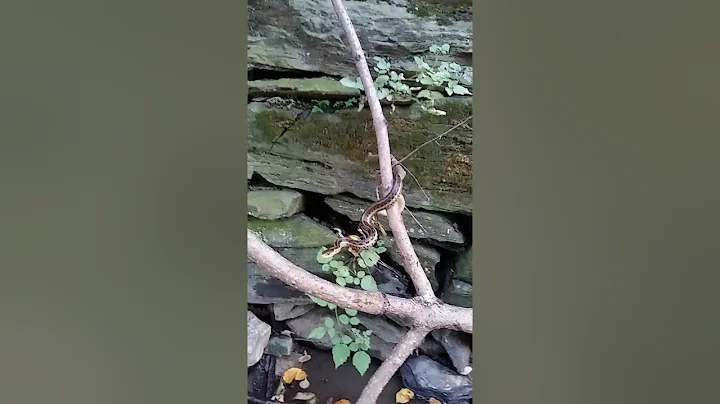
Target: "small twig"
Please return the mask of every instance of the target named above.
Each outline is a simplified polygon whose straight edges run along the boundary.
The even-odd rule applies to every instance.
[[[381,366],[377,369],[364,388],[356,404],[375,404],[384,388],[392,377],[413,352],[422,342],[430,330],[423,328],[411,328],[394,348],[388,358],[384,360]]]
[[[468,121],[472,119],[472,115],[467,118],[441,134],[425,142],[406,155],[406,156],[399,160],[395,165],[402,162],[428,144],[433,142],[437,140],[459,127],[463,125]]]
[[[430,198],[424,190],[421,185],[419,181],[409,168],[403,164],[402,163],[398,163],[403,169],[411,175],[417,184],[421,191],[425,196],[428,201],[430,201]]]

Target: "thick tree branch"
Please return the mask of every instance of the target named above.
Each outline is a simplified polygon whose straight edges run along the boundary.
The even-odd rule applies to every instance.
[[[383,194],[387,194],[392,184],[392,159],[387,128],[387,123],[381,107],[361,44],[342,0],[332,0],[335,11],[345,32],[353,58],[364,88],[373,119],[373,123],[376,134],[381,182]],[[419,298],[431,302],[438,300],[433,292],[432,287],[417,257],[403,222],[402,217],[396,204],[388,209],[388,223],[391,228],[397,250],[403,260],[404,266],[414,285]]]
[[[405,299],[377,292],[371,292],[343,287],[325,280],[295,265],[266,244],[257,235],[247,229],[248,257],[269,273],[293,288],[344,308],[349,308],[375,315],[395,315],[406,319],[411,327],[417,327],[433,329],[446,328],[471,333],[473,332],[472,309],[448,305],[441,302],[429,302],[419,299]]]
[[[425,328],[412,328],[407,333],[403,339],[396,345],[389,356],[376,371],[370,379],[363,390],[356,404],[375,404],[383,390],[393,376],[412,353],[422,342],[425,337],[430,331]]]

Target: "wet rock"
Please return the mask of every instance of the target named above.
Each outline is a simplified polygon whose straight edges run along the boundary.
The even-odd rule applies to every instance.
[[[372,330],[370,348],[368,352],[371,356],[381,360],[387,359],[393,348],[403,337],[408,329],[393,322],[381,316],[371,316],[359,312],[357,316],[361,321],[361,329],[366,328]],[[331,311],[322,308],[318,308],[302,316],[289,320],[286,324],[295,334],[297,339],[305,339],[321,349],[331,349],[332,345],[329,336],[325,335],[322,339],[307,339],[311,331],[318,326],[322,326],[325,317],[333,315]],[[438,342],[430,338],[426,338],[420,346],[421,351],[436,356],[441,354],[444,350]],[[351,327],[336,323],[335,328],[339,331],[348,329]]]
[[[416,398],[428,401],[431,397],[439,400],[444,404],[469,404],[472,397],[472,381],[469,377],[460,375],[440,364],[425,356],[421,355],[408,358],[399,371],[404,385],[415,393]]]
[[[283,321],[294,318],[298,317],[310,311],[316,307],[314,303],[312,304],[296,304],[288,302],[280,302],[273,304],[273,310],[274,318],[278,321]]]
[[[247,198],[248,208],[248,214],[253,217],[264,220],[275,220],[283,218],[288,218],[302,211],[304,207],[304,196],[299,192],[291,190],[256,190],[248,192]]]
[[[285,97],[292,98],[297,97],[305,99],[325,100],[342,99],[346,99],[352,97],[357,97],[361,94],[358,89],[345,86],[336,79],[328,78],[314,78],[300,79],[284,78],[277,80],[254,80],[248,82],[248,90],[249,96],[253,98],[262,97]]]
[[[322,113],[307,114],[302,108],[284,107],[273,107],[257,102],[248,103],[248,169],[274,185],[328,195],[349,193],[366,200],[376,200],[377,162],[367,155],[378,154],[371,116],[367,107],[359,113],[356,109],[340,110],[332,114]],[[441,145],[433,142],[424,146],[403,163],[416,178],[420,185],[409,175],[402,188],[407,207],[434,211],[470,214],[472,210],[472,129],[458,128],[448,134]],[[390,140],[394,156],[401,158],[459,121],[472,114],[471,100],[447,98],[437,105],[448,112],[447,116],[438,117],[413,112],[412,108],[398,107],[394,113],[386,111],[389,130],[393,135]]]
[[[447,290],[443,293],[442,300],[449,304],[468,308],[472,308],[472,285],[468,283],[455,279],[453,279],[450,284]]]
[[[438,291],[439,285],[436,277],[435,268],[440,259],[440,252],[435,248],[421,244],[413,243],[413,247],[423,269],[429,280],[434,291]],[[382,236],[381,238],[385,243],[388,255],[392,260],[400,265],[404,266],[402,258],[397,251],[394,238],[390,236]]]
[[[264,353],[277,357],[286,356],[292,354],[293,342],[291,337],[284,335],[276,335],[271,337],[270,338],[268,344],[265,348]]]
[[[263,220],[252,218],[248,218],[248,229],[256,233],[267,244],[272,247],[297,247],[295,248],[319,247],[331,245],[336,240],[336,234],[331,230],[303,214],[298,214],[291,217],[275,220]]]
[[[454,267],[454,278],[472,284],[472,246],[466,251],[460,252],[457,257]]]
[[[332,7],[319,7],[316,0],[248,0],[248,68],[318,72],[334,76],[358,75],[344,39],[344,34]],[[409,12],[407,3],[389,2],[368,2],[352,1],[345,4],[359,36],[362,40],[364,51],[369,55],[380,55],[388,58],[397,69],[412,71],[417,69],[412,57],[427,51],[431,44],[450,44],[450,54],[443,59],[463,65],[465,72],[463,83],[472,86],[472,22],[439,20],[435,18],[425,18]]]
[[[445,349],[458,373],[463,375],[467,375],[471,369],[472,350],[470,344],[470,335],[465,333],[447,329],[433,330],[431,334]]]
[[[256,364],[248,369],[248,401],[253,403],[264,402],[272,397],[274,391],[274,387],[278,379],[275,375],[276,369],[276,358],[269,355],[263,355],[260,361]]]
[[[248,367],[255,365],[261,358],[270,338],[271,331],[271,327],[255,316],[252,312],[248,311],[247,313],[248,331]]]
[[[406,208],[402,214],[404,224],[405,224],[409,237],[419,239],[430,239],[442,242],[448,242],[460,244],[464,243],[465,239],[462,233],[457,229],[457,224],[448,218],[440,214],[421,211],[410,211]],[[335,211],[347,216],[354,221],[359,221],[360,217],[371,201],[362,200],[342,195],[338,196],[330,197],[325,198],[325,202]],[[388,220],[386,216],[378,215],[378,220],[388,234],[392,234],[388,224]]]
[[[248,260],[248,303],[255,304],[271,304],[275,303],[294,304],[307,304],[312,303],[307,296],[282,282],[265,271],[252,261]],[[296,265],[318,276],[331,282],[335,282],[335,278],[331,273],[322,271],[322,266],[316,262],[316,257],[319,250],[315,248],[274,248],[278,253]],[[396,296],[405,297],[409,281],[405,275],[389,267],[378,263],[371,273],[377,284],[379,291]]]

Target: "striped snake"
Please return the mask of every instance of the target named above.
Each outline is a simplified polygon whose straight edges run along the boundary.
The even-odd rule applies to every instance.
[[[361,217],[358,229],[360,236],[353,235],[347,236],[343,236],[341,232],[338,239],[328,250],[324,251],[321,255],[326,258],[332,257],[340,252],[343,248],[347,248],[353,255],[357,255],[357,251],[367,249],[375,244],[378,239],[378,232],[377,228],[378,224],[376,215],[380,212],[392,206],[398,199],[402,191],[402,178],[400,174],[394,170],[393,182],[390,190],[388,194],[366,208]]]

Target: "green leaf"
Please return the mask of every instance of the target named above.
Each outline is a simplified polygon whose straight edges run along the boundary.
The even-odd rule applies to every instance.
[[[332,351],[333,359],[336,369],[347,361],[350,355],[350,350],[348,346],[344,344],[338,344],[332,347]],[[368,364],[369,366],[369,361]]]
[[[326,328],[322,327],[317,327],[312,330],[308,336],[309,339],[321,339],[325,336],[326,332]]]
[[[343,265],[342,265],[337,267],[338,272],[340,275],[338,276],[346,277],[350,274],[350,270],[347,266]]]
[[[366,276],[364,277],[363,277],[360,284],[361,288],[367,291],[377,291],[377,285],[375,281],[372,276]]]
[[[345,314],[341,314],[338,318],[339,322],[346,325],[347,324],[349,323],[350,318]]]
[[[372,336],[372,330],[367,330],[363,332],[363,334],[364,336],[369,337],[371,334]]]
[[[424,85],[431,85],[435,84],[435,80],[433,78],[426,76],[420,78],[420,83]]]
[[[361,258],[357,260],[358,265],[363,268],[367,268],[367,266],[362,258]]]
[[[324,319],[324,323],[327,328],[334,328],[334,321],[333,319],[329,317],[325,317]]]
[[[332,310],[333,310],[337,307],[336,304],[332,303],[328,303],[328,308]]]
[[[355,277],[353,280],[353,285],[360,285],[361,281],[360,278]]]
[[[313,302],[322,307],[326,307],[328,304],[328,302],[324,302],[326,301],[320,299],[313,296],[308,295],[308,296]]]
[[[350,317],[349,319],[349,323],[352,325],[358,325],[360,324],[360,320],[356,317]]]
[[[381,246],[384,245],[384,241],[382,240],[378,240],[376,243],[377,246]]]
[[[348,345],[346,344],[350,344],[353,341],[352,338],[346,335],[343,335],[341,338],[342,343]]]
[[[440,48],[440,49],[443,53],[447,53],[448,52],[450,47],[449,44],[443,44]]]
[[[347,308],[343,310],[350,316],[356,316],[358,312],[357,310],[353,309],[352,309]]]
[[[387,250],[386,248],[381,246],[382,247],[377,247],[375,250],[375,252],[379,254],[382,253],[386,252]]]
[[[316,256],[316,261],[321,264],[325,264],[332,261],[332,257],[323,257],[322,254],[323,252],[327,251],[327,248],[323,247],[321,248],[320,248]]]
[[[379,87],[382,87],[390,81],[390,77],[387,75],[381,74],[383,75],[380,75],[376,78],[374,83]]]
[[[352,284],[354,281],[354,277],[350,275],[344,277],[346,284]]]
[[[358,278],[362,278],[367,274],[363,271],[359,271],[357,272],[357,276]]]
[[[357,369],[362,377],[368,369],[371,361],[370,355],[363,351],[359,351],[354,353],[352,361],[353,365]]]
[[[346,286],[346,282],[345,278],[341,277],[337,277],[336,279],[336,283],[341,286]]]
[[[346,77],[343,77],[340,81],[341,84],[348,87],[355,87],[356,80],[354,79],[356,78]]]
[[[417,95],[418,98],[424,98],[431,99],[431,95],[430,90],[421,90]]]
[[[435,100],[440,99],[442,99],[446,97],[441,93],[436,91],[432,91],[430,92],[431,96],[431,99]]]
[[[355,352],[359,350],[360,348],[359,344],[355,342],[353,342],[348,345],[350,350],[353,352]]]
[[[337,268],[342,265],[342,263],[334,260],[329,262],[330,267],[335,268]]]
[[[331,342],[334,337],[335,339],[336,333],[336,332],[334,328],[329,328],[328,330],[327,328],[327,333],[331,340]]]
[[[453,90],[455,94],[463,95],[467,95],[471,94],[469,90],[468,89],[460,85],[455,85],[457,86],[454,86]]]
[[[322,265],[322,270],[326,272],[328,272],[330,269],[331,268],[329,264],[328,265],[327,263]]]
[[[453,92],[452,88],[448,87],[445,87],[446,93],[447,91],[448,96],[452,96]]]
[[[331,341],[333,345],[337,345],[341,343],[341,338],[339,336],[335,336],[331,338]]]

